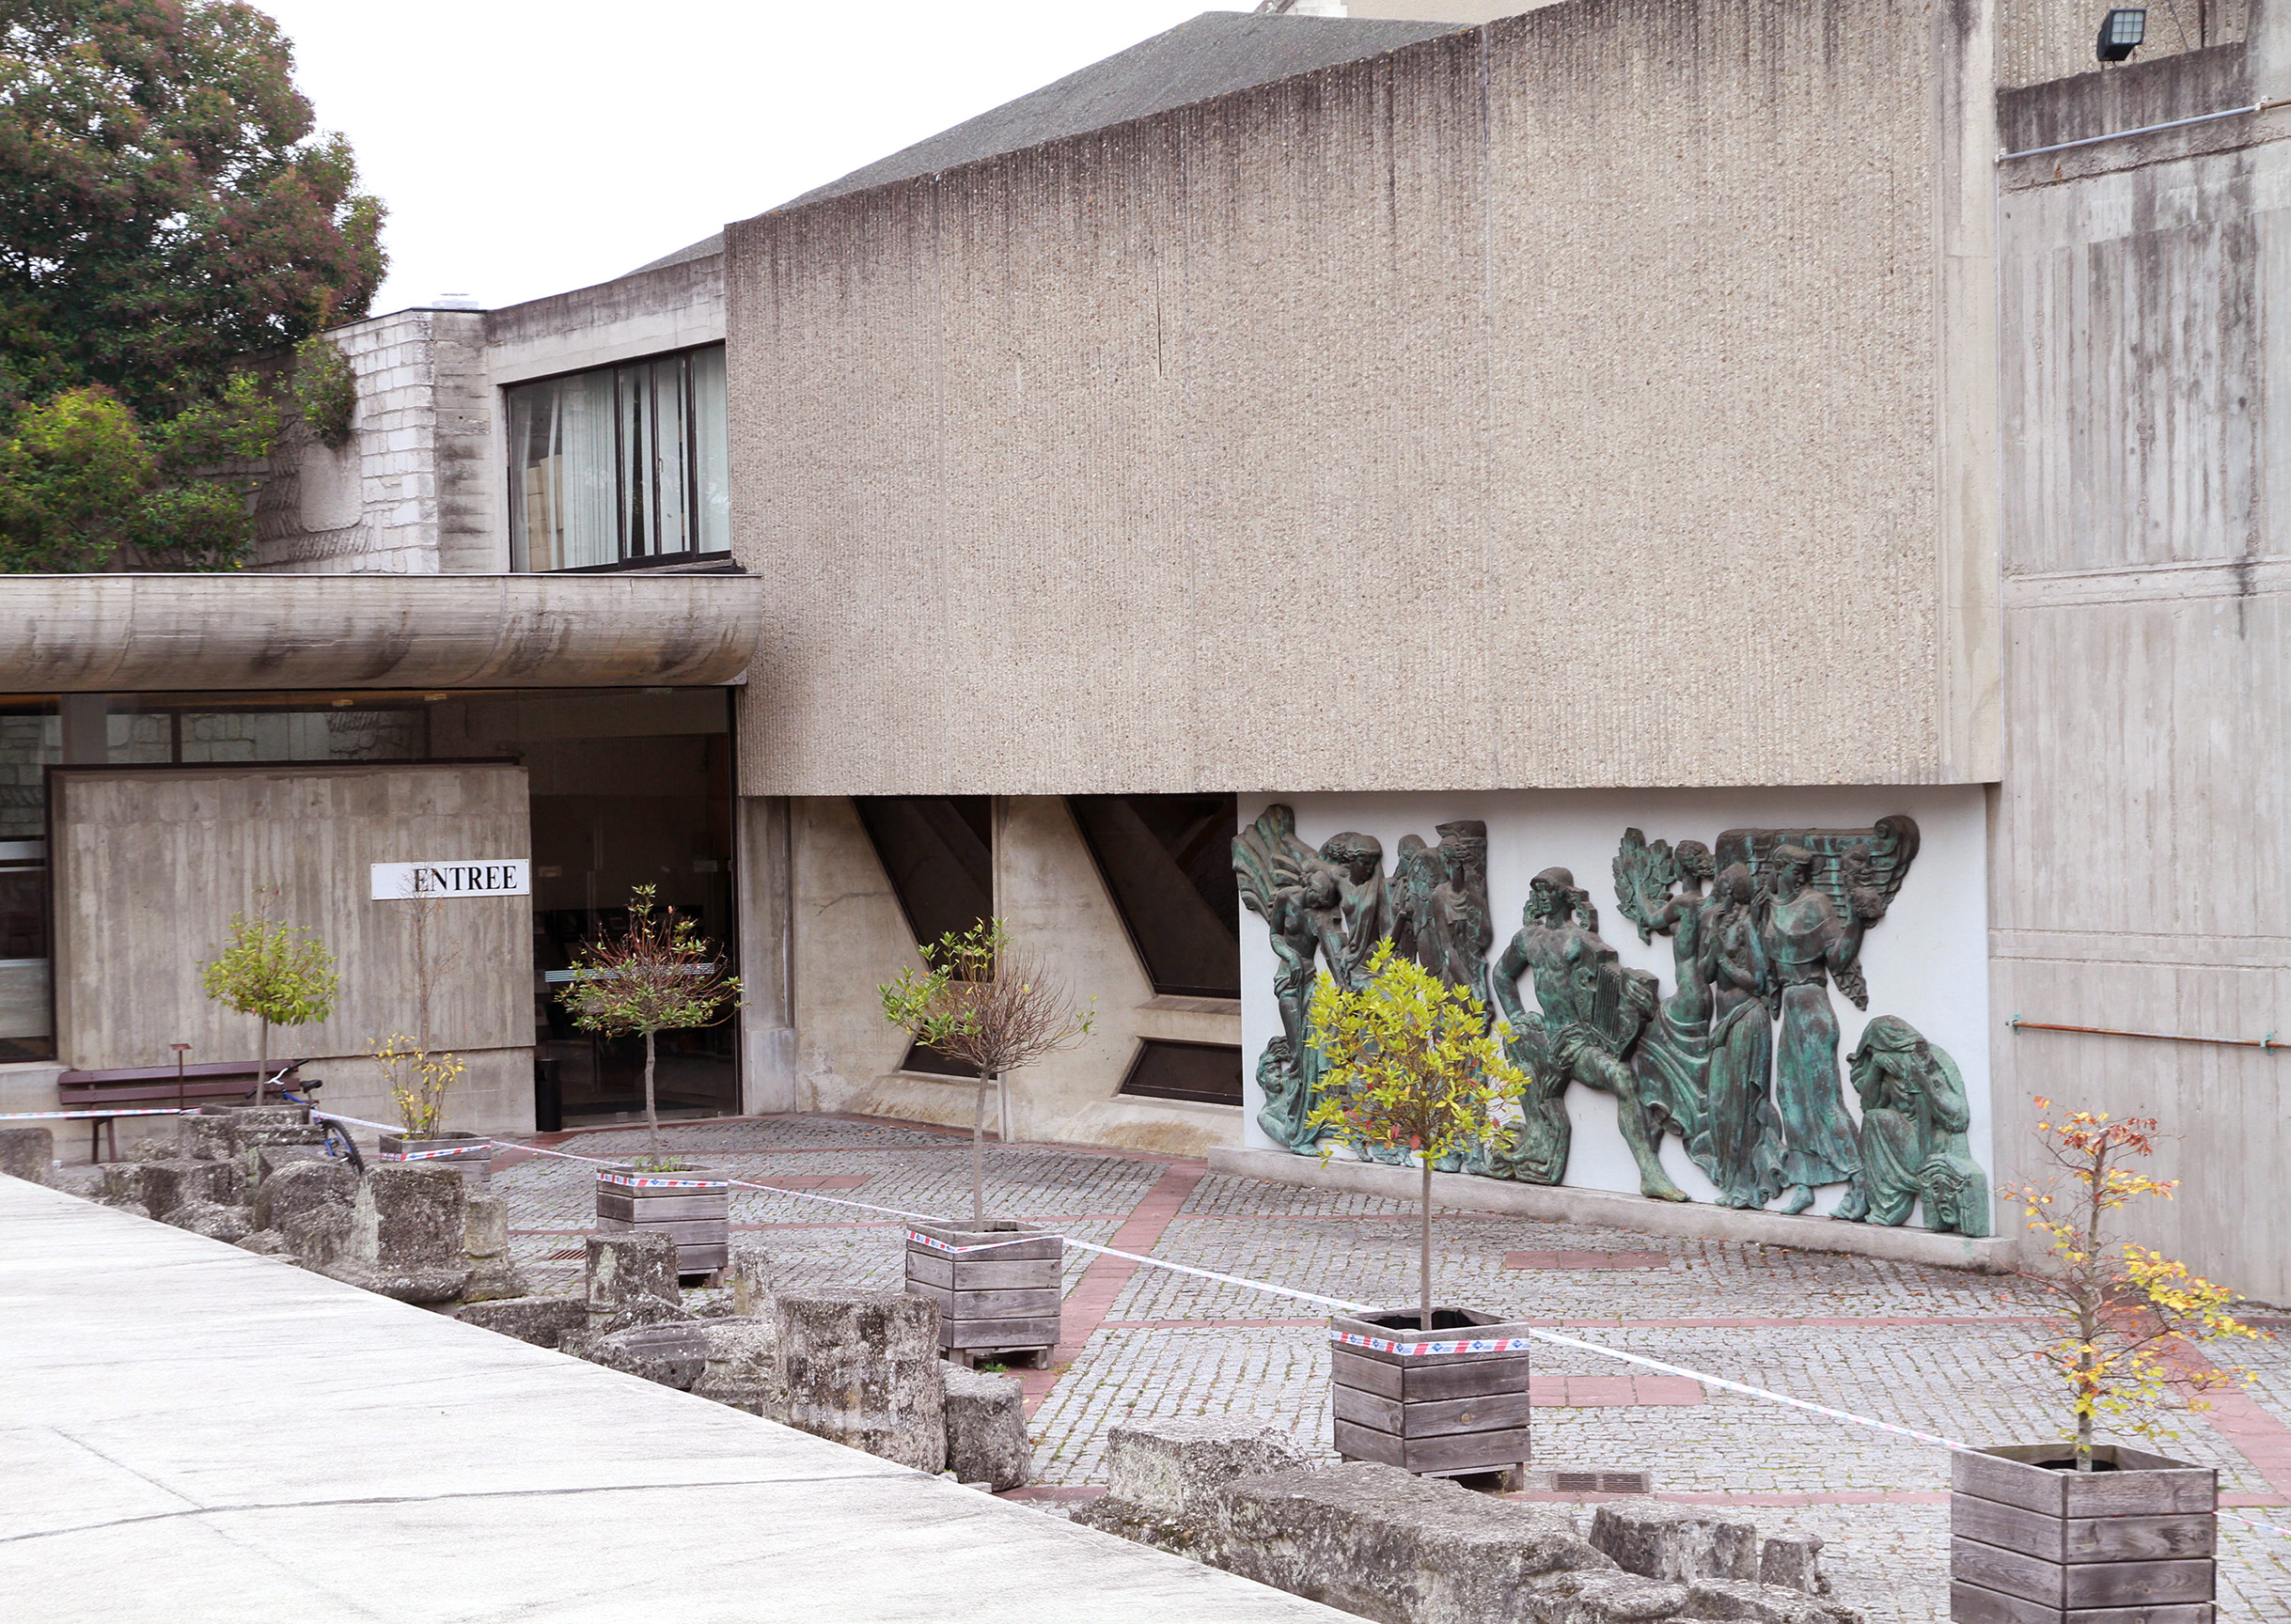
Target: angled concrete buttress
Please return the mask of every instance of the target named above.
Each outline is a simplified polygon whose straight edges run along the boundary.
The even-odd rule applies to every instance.
[[[259,1620],[675,1619],[681,1624],[822,1617],[918,1621],[1336,1620],[1335,1611],[700,1399],[56,1192],[0,1176],[0,1361],[8,1395],[0,1412],[0,1598],[35,1598],[43,1621],[165,1618],[172,1624]]]

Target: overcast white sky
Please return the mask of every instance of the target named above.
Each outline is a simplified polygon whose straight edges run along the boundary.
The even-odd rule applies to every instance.
[[[758,0],[257,0],[296,42],[296,76],[322,127],[349,134],[369,187],[389,204],[390,274],[373,308],[378,314],[458,292],[494,307],[608,279],[1209,9],[1254,9],[1243,0],[973,0],[966,6],[881,0],[863,6]]]

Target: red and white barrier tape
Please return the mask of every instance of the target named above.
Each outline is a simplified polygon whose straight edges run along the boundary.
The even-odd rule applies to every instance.
[[[1457,1339],[1410,1342],[1401,1342],[1360,1334],[1332,1331],[1329,1337],[1333,1344],[1358,1347],[1405,1357],[1452,1354],[1464,1352],[1506,1352],[1525,1351],[1533,1346],[1530,1337]]]
[[[0,1113],[0,1121],[44,1119],[82,1119],[93,1117],[114,1117],[156,1115],[196,1114],[197,1107],[156,1107],[147,1108],[101,1109],[73,1111]]]
[[[1977,1452],[1975,1445],[1723,1378],[1543,1329],[1530,1329],[1529,1338],[1602,1355],[1752,1398],[1955,1451]],[[1060,1235],[1065,1244],[1168,1271],[1317,1304],[1353,1315],[1373,1311],[1373,1305],[1338,1300],[1293,1288],[1107,1247]],[[1332,1341],[1408,1354],[1470,1351],[1508,1351],[1529,1346],[1527,1339],[1511,1338],[1404,1344],[1332,1331]],[[778,1194],[923,1222],[946,1224],[952,1220],[739,1179],[728,1179],[730,1186]],[[1055,1234],[1046,1230],[1007,1241],[956,1248],[909,1230],[906,1237],[940,1250],[958,1253],[989,1251]],[[609,1161],[506,1141],[490,1140],[500,1147],[599,1165],[613,1165]],[[2291,1528],[2219,1510],[2216,1516],[2290,1538]],[[312,1116],[396,1133],[396,1128],[314,1110]]]

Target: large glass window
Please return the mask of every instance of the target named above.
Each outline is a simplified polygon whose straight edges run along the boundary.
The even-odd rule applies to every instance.
[[[509,424],[512,568],[526,572],[606,568],[728,553],[730,548],[725,351],[717,346],[510,387],[505,391]]]

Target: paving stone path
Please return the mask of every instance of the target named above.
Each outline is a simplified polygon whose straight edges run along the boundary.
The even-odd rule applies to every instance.
[[[2058,1429],[2046,1380],[2025,1355],[2042,1333],[2028,1295],[2004,1279],[1866,1259],[1483,1215],[1442,1214],[1435,1237],[1442,1299],[1561,1329],[1586,1340],[1972,1443],[2045,1440]],[[1651,1471],[1657,1497],[1737,1507],[1765,1530],[1819,1533],[1840,1594],[1883,1624],[1923,1624],[1947,1618],[1946,1456],[1938,1449],[1565,1348],[1539,1347],[1533,1394],[1538,1467]],[[1075,1250],[1067,1256],[1063,1340],[1048,1371],[1026,1373],[1039,1484],[1019,1492],[1054,1511],[1102,1488],[1105,1430],[1128,1418],[1244,1413],[1281,1427],[1330,1460],[1325,1321],[1309,1304]],[[1022,1145],[988,1150],[988,1210],[1052,1224],[1075,1238],[1346,1301],[1413,1302],[1415,1220],[1404,1203],[1211,1174],[1200,1162],[1068,1147]],[[663,1126],[673,1149],[812,1195],[934,1215],[968,1210],[967,1136],[931,1127],[812,1115]],[[2225,1507],[2291,1527],[2291,1335],[2244,1356],[2262,1375],[2250,1395],[2176,1421],[2171,1453],[2219,1468]],[[766,1244],[786,1286],[897,1288],[902,1268],[899,1220],[792,1194],[734,1191],[734,1237]],[[512,1248],[540,1290],[575,1288],[592,1209],[590,1170],[578,1163],[512,1153],[495,1163],[495,1190],[511,1201]],[[2221,1522],[2220,1617],[2252,1621],[2291,1618],[2291,1538]],[[640,1128],[548,1135],[532,1143],[585,1155],[625,1154],[644,1145]],[[1530,1495],[1587,1507],[1596,1494]]]

